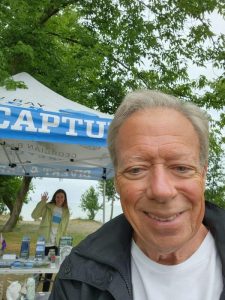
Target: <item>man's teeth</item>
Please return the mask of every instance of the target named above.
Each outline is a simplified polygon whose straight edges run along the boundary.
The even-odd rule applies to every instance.
[[[179,214],[179,213],[169,217],[166,217],[164,218],[153,215],[151,213],[147,213],[148,216],[155,220],[162,222],[166,222],[175,220],[176,218]]]

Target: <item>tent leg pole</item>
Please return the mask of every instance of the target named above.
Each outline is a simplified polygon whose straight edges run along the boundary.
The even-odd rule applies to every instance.
[[[105,224],[105,201],[106,187],[106,181],[107,180],[103,179],[103,224]]]

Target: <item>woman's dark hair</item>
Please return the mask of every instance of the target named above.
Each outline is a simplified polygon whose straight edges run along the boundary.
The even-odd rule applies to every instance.
[[[53,195],[52,199],[51,199],[50,203],[54,203],[55,205],[56,201],[56,196],[58,193],[62,193],[64,194],[64,198],[65,198],[63,203],[63,207],[68,208],[67,197],[66,193],[63,189],[60,189],[56,190],[56,191]]]

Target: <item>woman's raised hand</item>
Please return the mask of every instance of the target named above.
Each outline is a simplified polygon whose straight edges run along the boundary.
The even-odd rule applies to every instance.
[[[46,202],[47,201],[49,197],[48,196],[48,192],[43,192],[45,193],[41,194],[41,200]]]

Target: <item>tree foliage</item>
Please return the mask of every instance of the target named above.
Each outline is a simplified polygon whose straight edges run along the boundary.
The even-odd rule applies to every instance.
[[[19,218],[22,207],[23,204],[26,196],[29,190],[32,177],[24,176],[23,178],[22,176],[22,181],[20,187],[17,192],[14,205],[13,206],[12,212],[9,219],[7,221],[5,225],[3,226],[2,231],[4,232],[8,232],[12,230],[15,226]]]
[[[102,205],[99,204],[98,198],[98,194],[95,190],[93,186],[91,186],[81,197],[81,205],[80,205],[83,211],[87,212],[88,219],[90,220],[94,220],[95,217],[97,212],[101,209],[102,209]]]
[[[225,208],[225,180],[224,157],[224,149],[221,145],[221,138],[220,131],[214,123],[214,128],[210,136],[210,146],[209,159],[207,179],[206,186],[205,197],[208,201],[213,202],[221,207]]]
[[[17,194],[20,189],[22,182],[23,178],[22,177],[14,176],[0,176],[0,215],[8,210],[9,210],[11,216],[16,199]],[[27,194],[24,199],[24,203],[28,203],[29,200]]]
[[[208,104],[212,107],[222,107],[224,103],[223,90],[224,90],[223,73],[212,80],[201,75],[195,80],[191,79],[188,72],[190,64],[196,68],[206,69],[209,64],[215,69],[224,69],[224,34],[215,34],[211,26],[211,15],[216,12],[218,16],[224,17],[224,0],[194,1],[190,2],[173,0],[155,1],[137,0],[96,0],[90,1],[54,0],[2,0],[0,4],[0,83],[6,82],[12,88],[12,83],[7,76],[23,71],[26,71],[51,88],[68,98],[109,113],[113,113],[127,90],[143,87],[162,90],[184,98],[193,100],[202,105]],[[197,89],[202,94],[196,94]]]

